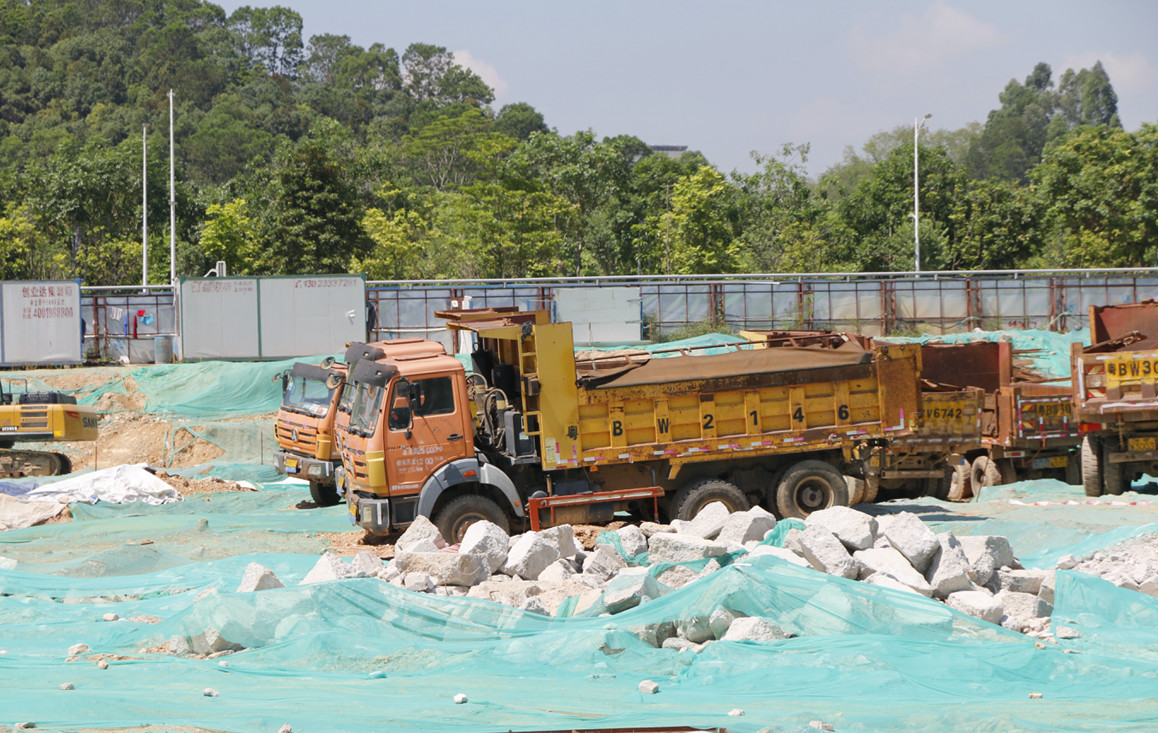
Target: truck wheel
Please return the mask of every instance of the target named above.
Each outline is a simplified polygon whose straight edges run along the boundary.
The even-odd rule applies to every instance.
[[[957,502],[966,501],[973,496],[970,466],[967,462],[961,461],[954,464],[953,473],[948,494],[946,500]]]
[[[861,503],[868,504],[875,503],[879,494],[880,484],[879,476],[869,476],[865,478],[863,494],[860,498]]]
[[[974,459],[971,467],[970,478],[974,494],[978,494],[981,488],[1001,485],[1015,482],[1015,472],[1010,461],[1006,459],[995,461],[987,455],[981,455]]]
[[[673,497],[670,514],[674,518],[686,521],[693,519],[704,507],[713,502],[722,502],[730,512],[748,511],[750,504],[744,494],[733,484],[723,480],[707,478],[694,481],[680,489]]]
[[[847,475],[844,477],[849,497],[849,505],[852,506],[862,503],[865,492],[865,480]]]
[[[835,506],[848,506],[848,493],[844,478],[832,465],[820,460],[805,460],[795,465],[787,471],[777,487],[776,502],[778,512],[782,518],[804,518],[814,512]]]
[[[947,460],[937,464],[936,468],[942,469],[942,475],[938,477],[927,479],[926,490],[926,495],[945,501],[951,500],[950,498],[953,491],[956,474],[955,469]]]
[[[309,482],[311,499],[320,507],[327,507],[336,505],[341,501],[341,497],[338,493],[335,485],[314,481]]]
[[[1080,449],[1081,478],[1085,494],[1090,497],[1098,497],[1104,493],[1101,468],[1101,448],[1100,441],[1096,438],[1088,435],[1083,437]]]
[[[1106,494],[1113,495],[1120,495],[1128,488],[1131,482],[1124,478],[1123,464],[1110,462],[1109,457],[1112,447],[1112,441],[1102,441],[1101,446],[1103,488]]]
[[[509,533],[510,527],[507,515],[499,505],[487,497],[475,494],[467,494],[453,499],[438,512],[433,521],[448,544],[457,544],[461,541],[468,527],[475,522],[483,520],[489,521]]]

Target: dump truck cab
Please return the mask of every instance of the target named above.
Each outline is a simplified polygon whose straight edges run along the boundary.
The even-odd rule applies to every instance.
[[[274,453],[274,465],[282,474],[303,478],[309,482],[311,496],[318,505],[334,505],[340,498],[334,489],[333,472],[336,453],[333,443],[333,427],[339,395],[348,370],[344,364],[315,365],[298,362],[281,375],[283,386],[283,400],[276,419],[275,432],[278,448]]]
[[[500,494],[476,512],[465,512],[459,521],[487,519],[509,529],[509,513],[521,513],[520,501],[509,480],[476,453],[472,427],[471,403],[464,366],[434,341],[405,353],[389,353],[377,361],[361,360],[351,371],[352,402],[349,423],[340,434],[343,463],[339,477],[348,503],[351,520],[373,534],[385,534],[395,528],[406,526],[420,514],[438,519],[443,508],[457,500],[496,492]],[[451,527],[447,535],[462,534]]]

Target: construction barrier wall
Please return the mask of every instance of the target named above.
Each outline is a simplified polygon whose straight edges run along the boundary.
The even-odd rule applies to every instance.
[[[79,337],[68,352],[69,336],[85,327],[84,358],[142,363],[154,360],[156,338],[172,337],[178,359],[266,359],[333,353],[348,340],[424,337],[455,347],[435,312],[450,308],[514,307],[550,310],[557,320],[571,320],[587,342],[610,343],[676,337],[709,328],[854,330],[870,335],[948,334],[974,330],[1039,329],[1067,332],[1086,328],[1088,306],[1134,302],[1158,296],[1158,268],[1047,273],[923,273],[920,277],[883,274],[541,279],[509,281],[365,282],[360,275],[269,278],[202,278],[181,280],[180,320],[171,288],[80,288],[73,282],[51,284],[79,291],[80,304],[64,322],[51,321],[52,343],[46,350],[40,343],[38,326],[7,321],[25,306],[21,289],[34,283],[4,283],[5,302],[2,363],[75,363],[81,359]]]

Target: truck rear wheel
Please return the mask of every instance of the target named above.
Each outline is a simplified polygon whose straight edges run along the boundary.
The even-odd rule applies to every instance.
[[[1016,475],[1011,462],[1007,459],[994,460],[989,455],[981,455],[974,459],[970,473],[970,481],[975,495],[979,493],[980,488],[1003,485],[1015,482]]]
[[[1100,442],[1096,437],[1088,436],[1083,437],[1080,449],[1080,459],[1082,484],[1086,495],[1090,497],[1098,497],[1104,493],[1101,468],[1101,447]]]
[[[849,505],[852,506],[862,503],[865,492],[865,479],[845,475],[844,477],[849,497]]]
[[[804,518],[814,512],[834,506],[848,506],[848,493],[844,478],[832,465],[820,460],[805,460],[791,467],[782,478],[776,490],[776,505],[779,515],[784,518]]]
[[[339,503],[342,497],[338,493],[335,484],[326,484],[316,481],[310,481],[310,495],[315,504],[321,507],[326,507],[333,506]]]
[[[1120,495],[1128,488],[1131,482],[1124,477],[1123,464],[1119,463],[1112,463],[1109,459],[1109,455],[1112,451],[1112,441],[1101,441],[1101,468],[1104,491],[1109,495]]]
[[[750,507],[750,503],[742,492],[732,483],[719,479],[706,478],[694,481],[680,489],[673,498],[670,513],[673,518],[688,521],[694,518],[704,507],[713,502],[721,502],[732,512],[747,511]]]
[[[505,533],[510,531],[509,519],[501,507],[488,497],[476,494],[466,494],[451,500],[436,515],[433,521],[448,544],[457,544],[461,541],[468,527],[475,522],[486,520],[500,527]]]
[[[864,488],[863,493],[860,497],[860,503],[870,504],[875,503],[879,494],[880,486],[880,480],[879,476],[866,476],[864,483]]]

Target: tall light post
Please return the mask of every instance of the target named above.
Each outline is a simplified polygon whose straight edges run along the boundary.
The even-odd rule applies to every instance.
[[[914,210],[913,217],[914,221],[915,273],[919,274],[921,270],[920,261],[919,226],[919,185],[918,162],[918,143],[920,130],[932,115],[927,113],[923,118],[915,118],[914,123]]]

